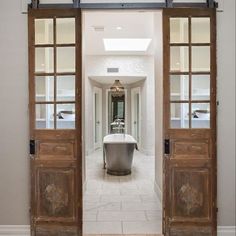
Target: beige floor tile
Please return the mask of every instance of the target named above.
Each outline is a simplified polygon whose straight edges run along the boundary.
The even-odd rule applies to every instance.
[[[84,224],[84,233],[87,234],[122,234],[122,223],[120,222],[86,222],[86,224]]]
[[[146,222],[141,222],[143,223],[137,222],[124,222],[122,223],[123,227],[123,233],[126,234],[161,234],[161,222],[153,221],[150,221]]]
[[[84,194],[84,233],[102,236],[109,236],[107,235],[116,236],[124,234],[139,236],[146,236],[146,234],[156,234],[161,232],[161,204],[154,190],[154,165],[155,161],[153,156],[146,156],[139,152],[135,151],[132,171],[132,174],[127,176],[112,176],[107,174],[105,170],[102,169],[103,163],[102,150],[99,150],[86,157],[86,178],[87,182]]]
[[[145,202],[139,203],[131,202],[133,203],[122,202],[121,205],[121,209],[124,210],[134,210],[132,211],[139,210],[143,211],[152,210],[161,210],[161,206],[156,202]]]
[[[147,220],[146,216],[145,211],[111,211],[113,212],[105,211],[99,211],[98,213],[97,220],[100,221],[145,221]]]

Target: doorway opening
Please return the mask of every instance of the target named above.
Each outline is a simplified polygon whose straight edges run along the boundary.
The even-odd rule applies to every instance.
[[[83,11],[82,17],[83,23],[83,62],[84,120],[83,171],[84,175],[83,188],[83,234],[162,234],[162,228],[162,130],[162,36],[162,11],[141,11],[129,10],[122,11]],[[121,147],[112,146],[106,149],[105,139],[113,143],[114,139],[129,140],[135,140],[135,149],[131,158],[131,172],[114,172],[115,160],[109,161],[108,153],[104,153],[108,149],[114,151],[112,158],[117,154],[120,159],[124,152]],[[124,89],[118,93],[114,93],[111,87],[117,79]],[[156,102],[157,96],[160,101]]]

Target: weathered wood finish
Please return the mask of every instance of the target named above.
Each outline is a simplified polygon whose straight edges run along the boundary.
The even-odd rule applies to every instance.
[[[81,117],[81,61],[81,18],[79,9],[59,9],[55,10],[45,9],[30,9],[28,21],[29,27],[29,85],[30,101],[29,105],[30,111],[30,139],[36,140],[36,151],[35,155],[31,155],[31,235],[38,236],[75,236],[82,235],[82,172]],[[74,17],[76,20],[76,42],[72,45],[76,47],[76,73],[70,73],[76,76],[76,97],[75,101],[76,111],[76,129],[72,130],[43,130],[35,129],[35,87],[34,76],[38,74],[35,73],[35,47],[42,47],[42,45],[35,46],[34,41],[35,34],[34,29],[34,18],[53,18],[57,17]],[[47,73],[39,75],[51,75],[55,77],[60,74],[55,72],[53,73]],[[54,55],[54,68],[56,65],[56,55]],[[54,43],[54,47],[59,46]],[[55,101],[50,103],[55,105]]]
[[[163,172],[164,180],[163,187],[164,191],[163,214],[163,230],[166,236],[216,236],[216,214],[217,210],[216,201],[216,34],[215,30],[216,26],[214,9],[163,9],[164,65],[164,138],[170,140],[170,154],[164,154],[164,167]],[[211,65],[210,72],[211,86],[210,105],[211,111],[210,115],[211,119],[209,129],[170,129],[170,85],[169,78],[170,74],[187,74],[189,73],[170,72],[170,53],[169,32],[169,17],[198,17],[203,16],[210,17],[211,21],[211,40],[210,44],[211,50]],[[202,73],[190,73],[191,74],[200,74]]]

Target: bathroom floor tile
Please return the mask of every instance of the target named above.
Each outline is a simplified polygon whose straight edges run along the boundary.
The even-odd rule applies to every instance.
[[[149,234],[148,236],[157,236],[161,231],[161,221],[162,217],[161,210],[161,204],[154,190],[154,156],[147,156],[139,152],[135,151],[134,155],[132,173],[131,175],[123,176],[114,176],[107,174],[103,167],[103,154],[101,149],[86,157],[86,183],[84,195],[84,219],[83,226],[85,234],[94,234],[91,236],[104,236],[116,236],[116,234],[128,234],[128,236],[145,236]]]
[[[161,234],[161,222],[153,221],[148,221],[144,222],[141,222],[143,223],[137,222],[124,222],[122,223],[123,227],[123,233],[126,234]]]
[[[114,202],[140,202],[142,201],[140,196],[138,195],[101,195],[100,197],[100,201],[103,202],[111,202],[111,200]]]
[[[162,221],[162,211],[160,210],[157,211],[153,210],[150,210],[146,211],[146,216],[148,220],[152,221],[156,220],[154,221],[158,220],[156,221]]]
[[[84,211],[83,216],[83,220],[86,221],[97,221],[97,217],[98,211],[90,210],[92,211]]]
[[[111,211],[113,212],[105,211],[99,211],[98,213],[97,220],[100,221],[146,221],[147,219],[145,213],[145,211]]]
[[[125,202],[122,202],[121,205],[122,206],[121,209],[124,210],[139,210],[143,211],[152,210],[161,210],[160,205],[156,202],[147,202],[137,203],[133,202],[129,203]]]
[[[122,234],[122,223],[120,222],[86,222],[86,224],[84,224],[84,233],[87,234]]]

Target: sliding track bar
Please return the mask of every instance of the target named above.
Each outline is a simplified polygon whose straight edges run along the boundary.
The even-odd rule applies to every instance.
[[[165,3],[80,3],[80,8],[83,9],[120,9],[162,9],[166,7]]]
[[[98,9],[102,10],[109,9],[154,9],[175,8],[217,8],[218,6],[217,2],[213,0],[208,0],[204,3],[198,3],[184,2],[174,3],[173,0],[167,0],[163,3],[157,2],[158,3],[153,2],[149,2],[123,3],[80,3],[80,0],[73,0],[73,4],[40,4],[40,0],[32,0],[32,8],[37,8],[41,9],[45,8],[50,9],[66,9],[71,8],[90,9],[94,9],[94,10]]]

